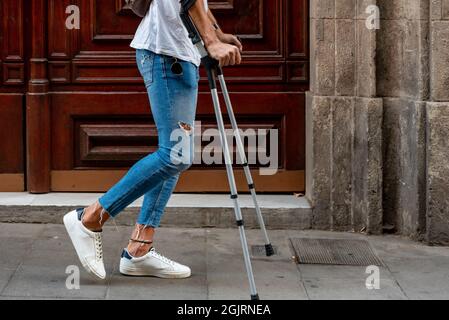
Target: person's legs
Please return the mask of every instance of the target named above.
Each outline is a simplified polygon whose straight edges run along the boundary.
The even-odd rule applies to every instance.
[[[178,174],[162,182],[145,194],[143,201],[142,207],[137,222],[138,224],[156,228],[160,225],[161,218],[163,214],[164,209],[168,203],[169,199],[175,188],[179,179],[180,175]]]
[[[147,195],[135,230],[132,235],[132,242],[142,247],[130,247],[131,251],[142,258],[131,256],[128,250],[123,251],[120,267],[120,272],[127,275],[149,275],[166,278],[182,278],[190,276],[191,272],[189,268],[164,257],[151,248],[154,231],[159,225],[161,217],[168,200],[172,193],[181,172],[188,169],[193,162],[194,132],[193,133],[198,89],[198,68],[187,62],[181,62],[183,73],[175,75],[176,69],[171,69],[174,59],[144,50],[138,50],[136,54],[139,69],[145,81],[149,94],[153,116],[158,130],[159,146],[158,151],[138,161],[121,180],[96,202],[87,208],[79,208],[68,213],[63,218],[64,224],[81,262],[87,271],[100,279],[106,279],[106,273],[104,268],[101,231],[103,226],[108,219],[117,215],[130,204],[143,195]],[[145,254],[145,250],[152,250]]]
[[[180,173],[190,167],[193,161],[194,129],[198,87],[198,68],[189,62],[179,61],[183,68],[183,74],[174,74],[170,68],[175,59],[166,56],[158,55],[145,50],[137,50],[137,62],[141,73],[144,78],[149,94],[153,116],[158,130],[159,142],[159,150],[136,163],[123,178],[94,204],[86,208],[83,223],[90,229],[100,229],[109,218],[117,216],[121,211],[138,198],[145,194],[144,204],[134,233],[143,236],[143,232],[138,232],[144,226],[148,229],[157,228],[166,205],[175,187]]]
[[[179,174],[160,183],[154,188],[147,192],[144,197],[142,207],[138,218],[136,227],[131,236],[131,239],[138,239],[147,241],[150,243],[141,243],[130,241],[127,249],[130,254],[135,257],[139,257],[148,253],[152,246],[155,230],[159,225],[164,210],[174,189],[175,188],[179,178]]]

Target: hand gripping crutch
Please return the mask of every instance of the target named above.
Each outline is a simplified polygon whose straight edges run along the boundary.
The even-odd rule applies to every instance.
[[[238,199],[238,194],[233,169],[229,147],[227,143],[227,137],[220,105],[216,79],[218,77],[223,94],[233,130],[236,138],[238,151],[255,207],[259,224],[263,232],[265,240],[266,256],[272,256],[274,251],[268,236],[258,201],[253,180],[245,152],[244,147],[233,109],[229,94],[223,74],[222,68],[219,65],[218,61],[210,57],[199,33],[195,25],[187,12],[197,0],[181,0],[181,17],[192,41],[198,50],[202,58],[202,63],[206,69],[208,78],[218,126],[220,134],[220,138],[224,153],[227,174],[231,192],[231,198],[234,204],[234,209],[243,250],[244,259],[250,286],[252,300],[258,300],[259,298],[256,287],[252,268],[250,255],[246,238],[242,214]]]

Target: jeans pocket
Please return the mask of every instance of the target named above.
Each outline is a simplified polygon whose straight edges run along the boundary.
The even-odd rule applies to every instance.
[[[153,52],[146,50],[138,50],[136,53],[136,60],[138,67],[139,70],[144,80],[145,85],[147,88],[153,83],[153,79],[154,59],[155,55]]]

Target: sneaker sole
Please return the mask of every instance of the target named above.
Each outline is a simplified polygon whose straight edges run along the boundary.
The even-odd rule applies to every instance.
[[[69,219],[69,215],[74,214],[75,210],[70,212],[63,217],[63,222],[66,230],[72,243],[73,247],[74,247],[77,254],[79,260],[83,267],[87,272],[90,276],[96,280],[100,280],[102,281],[106,279],[98,275],[94,269],[90,267],[86,260],[82,257],[79,254],[76,248],[74,240],[69,226],[71,222],[67,220]]]
[[[153,277],[165,279],[183,279],[191,277],[191,272],[187,273],[168,273],[170,274],[162,273],[158,273],[150,274],[146,272],[140,270],[121,267],[120,268],[120,273],[125,276],[134,277]]]

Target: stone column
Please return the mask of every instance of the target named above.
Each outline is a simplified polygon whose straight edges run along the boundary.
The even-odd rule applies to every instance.
[[[307,152],[307,167],[306,172],[307,196],[313,207],[313,227],[319,229],[365,231],[371,233],[382,233],[382,99],[376,98],[376,66],[375,62],[376,44],[376,31],[366,27],[367,16],[366,9],[369,5],[376,5],[376,0],[311,0],[310,24],[311,32],[311,88],[307,95]]]
[[[426,103],[427,155],[426,190],[427,196],[426,207],[427,211],[426,220],[426,240],[431,244],[438,244],[449,245],[449,0],[430,0],[430,102]]]
[[[384,123],[383,127],[384,155],[384,225],[389,231],[411,236],[416,239],[421,239],[426,226],[425,217],[425,112],[426,102],[429,97],[429,45],[428,41],[429,25],[429,0],[378,0],[382,19],[377,39],[377,95],[384,97]]]
[[[377,79],[378,95],[384,97],[384,123],[383,127],[384,147],[384,222],[395,232],[434,244],[449,244],[449,145],[448,141],[449,127],[449,0],[379,0],[382,17],[381,28],[378,33],[377,56]]]

